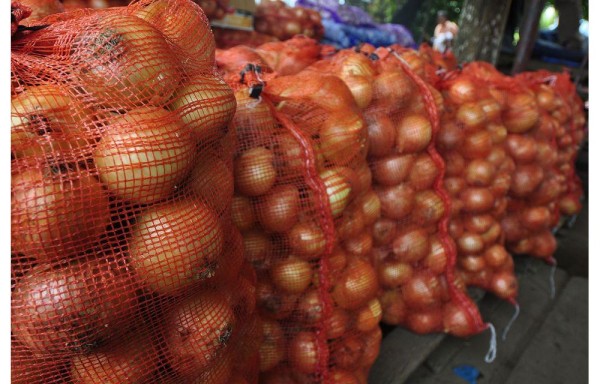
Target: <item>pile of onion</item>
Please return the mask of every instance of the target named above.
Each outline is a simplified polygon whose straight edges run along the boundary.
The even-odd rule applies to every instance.
[[[511,150],[527,161],[532,161],[535,156],[535,143],[521,139],[503,119],[512,110],[504,101],[502,92],[495,94],[489,91],[487,83],[473,74],[480,70],[478,63],[469,63],[461,73],[441,85],[445,109],[441,122],[441,128],[436,144],[446,163],[445,186],[452,199],[452,215],[449,225],[449,232],[456,244],[458,276],[468,285],[474,285],[489,291],[503,299],[514,300],[517,294],[517,284],[512,257],[504,247],[503,238],[502,219],[506,213],[508,191],[511,186],[511,176],[515,171],[515,161],[511,154]],[[522,116],[528,113],[537,116],[537,110],[514,112],[515,119],[524,124]]]
[[[368,260],[374,241],[368,229],[380,215],[380,199],[371,189],[371,172],[366,161],[367,127],[347,86],[338,77],[312,72],[295,75],[275,77],[268,82],[259,98],[250,96],[248,86],[235,84],[238,107],[233,123],[238,137],[237,153],[234,162],[234,195],[231,213],[235,224],[242,233],[246,258],[257,273],[256,303],[263,323],[263,336],[260,353],[261,382],[282,383],[298,379],[307,380],[332,365],[336,366],[327,375],[349,383],[366,383],[367,373],[378,353],[381,336],[379,325],[382,315],[381,304],[376,296],[378,288],[377,273]],[[329,348],[330,361],[326,360],[321,348]]]

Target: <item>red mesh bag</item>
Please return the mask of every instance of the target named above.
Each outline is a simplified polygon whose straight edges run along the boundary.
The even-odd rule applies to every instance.
[[[28,26],[36,21],[41,19],[52,14],[64,12],[64,6],[60,0],[21,0],[18,2],[31,9],[31,15],[29,16],[20,23],[22,25]]]
[[[311,66],[309,70],[330,72],[343,80],[350,90],[358,107],[362,109],[368,128],[368,158],[373,180],[373,188],[381,207],[381,216],[368,227],[373,243],[371,262],[376,269],[380,287],[379,295],[383,311],[383,321],[389,324],[401,324],[418,333],[428,333],[442,331],[464,336],[482,331],[485,327],[475,306],[464,293],[464,289],[453,275],[454,257],[454,246],[447,232],[448,202],[442,183],[444,164],[434,147],[433,138],[437,130],[437,103],[441,103],[441,97],[433,87],[427,85],[413,70],[423,59],[407,49],[402,57],[392,50],[363,45],[357,51],[345,50]]]
[[[266,43],[257,47],[256,51],[277,74],[282,76],[296,74],[316,61],[320,58],[321,50],[316,40],[308,38],[303,35],[297,35],[283,42],[276,42]]]
[[[471,77],[487,84],[489,91],[496,95],[502,109],[502,120],[506,130],[505,153],[513,165],[509,168],[512,175],[508,195],[508,202],[505,215],[502,220],[502,227],[505,237],[507,249],[516,254],[525,254],[544,259],[551,263],[555,263],[552,257],[556,247],[556,241],[551,231],[559,220],[558,197],[566,191],[566,177],[561,175],[556,166],[558,154],[557,131],[560,126],[559,121],[541,108],[535,92],[522,81],[502,75],[492,65],[485,63],[472,63],[464,69]]]
[[[492,88],[488,79],[478,75],[477,71],[481,68],[479,63],[469,63],[464,69],[440,74],[441,80],[437,86],[444,98],[444,109],[440,133],[437,138],[437,145],[446,163],[445,185],[452,198],[452,216],[449,226],[450,233],[457,245],[458,258],[457,269],[467,285],[477,286],[515,304],[518,291],[513,259],[504,246],[504,235],[501,224],[506,215],[511,178],[515,168],[515,163],[506,147],[507,131],[502,114],[506,112],[504,94]]]
[[[560,197],[558,203],[558,210],[561,215],[570,216],[576,215],[582,208],[581,201],[583,194],[581,182],[576,173],[575,163],[579,148],[585,137],[585,130],[586,120],[583,109],[583,102],[577,94],[576,89],[569,76],[568,72],[556,73],[543,70],[534,72],[528,72],[517,75],[517,79],[525,83],[535,93],[537,102],[545,119],[552,116],[560,125],[555,127],[555,141],[557,153],[555,168],[558,173],[566,178],[564,182],[567,186],[566,190]]]
[[[258,376],[257,361],[261,329],[255,310],[256,275],[243,258],[243,239],[231,219],[235,133],[228,127],[235,111],[235,99],[229,86],[214,72],[214,42],[205,17],[198,6],[186,0],[138,1],[126,8],[75,11],[52,15],[38,22],[45,27],[16,34],[11,49],[11,313],[12,332],[11,355],[12,383],[254,383]]]
[[[222,49],[228,49],[240,45],[244,45],[250,47],[256,47],[266,43],[279,41],[276,37],[254,31],[237,30],[233,29],[213,27],[213,31],[217,48]]]
[[[379,216],[379,200],[370,189],[370,173],[366,160],[366,127],[349,91],[337,77],[303,71],[294,76],[270,77],[249,67],[242,82],[233,82],[238,106],[234,122],[238,138],[238,147],[235,165],[235,193],[232,210],[233,220],[243,234],[246,259],[253,265],[258,277],[257,304],[263,323],[264,338],[260,354],[261,383],[329,383],[333,382],[366,383],[368,371],[378,354],[381,334],[378,324],[381,317],[381,307],[377,298],[377,276],[369,261],[372,242],[370,232],[363,230]]]
[[[274,36],[281,40],[286,40],[291,38],[296,35],[301,34],[314,39],[319,40],[324,36],[324,28],[321,22],[321,15],[316,11],[311,9],[300,7],[288,7],[282,0],[264,0],[258,6],[255,14],[254,25],[254,29],[258,32]]]
[[[194,0],[202,9],[210,21],[211,20],[218,20],[223,19],[230,10],[229,4],[229,0]]]

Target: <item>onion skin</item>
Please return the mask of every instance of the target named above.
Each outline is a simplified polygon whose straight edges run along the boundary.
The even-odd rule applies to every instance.
[[[406,304],[413,309],[426,309],[436,305],[441,297],[441,285],[437,277],[426,271],[421,271],[420,273],[413,275],[413,278],[403,286],[402,292],[402,296]]]
[[[396,149],[401,153],[414,153],[423,151],[429,144],[432,138],[432,128],[429,120],[421,115],[408,115],[398,122],[396,140]]]
[[[516,134],[509,134],[507,138],[505,146],[508,153],[515,161],[520,164],[524,164],[529,163],[535,160],[537,156],[537,145],[536,141],[532,138],[527,136]]]
[[[354,258],[349,261],[347,268],[337,281],[333,288],[332,296],[337,305],[345,309],[355,309],[359,308],[375,296],[378,288],[377,279],[377,274],[370,264],[362,259]]]
[[[426,312],[413,312],[409,313],[406,320],[406,324],[409,329],[414,332],[418,334],[429,334],[438,331],[442,328],[442,314],[440,310],[431,310]]]
[[[471,322],[470,316],[465,309],[458,305],[453,303],[449,303],[445,305],[442,317],[443,317],[443,327],[444,331],[458,337],[466,337],[472,335],[475,330],[474,326]]]
[[[372,163],[373,177],[374,181],[381,185],[387,186],[391,186],[399,184],[407,178],[412,168],[415,161],[415,156],[410,154],[408,155],[392,155],[376,160]]]
[[[398,220],[408,216],[412,211],[414,204],[414,189],[406,184],[401,184],[396,186],[383,188],[377,188],[375,191],[381,203],[381,211],[385,217]]]
[[[466,103],[461,105],[458,109],[456,113],[456,120],[464,126],[467,131],[470,131],[482,127],[486,120],[486,114],[478,103]]]
[[[489,211],[493,208],[494,202],[494,197],[488,189],[484,188],[466,188],[461,194],[460,198],[464,205],[464,211],[471,213],[483,213]]]
[[[514,174],[513,175],[510,192],[517,197],[525,197],[533,193],[543,180],[544,176],[544,172],[542,168],[534,164],[530,164],[528,165],[518,166]]]
[[[427,232],[423,229],[413,229],[400,234],[393,242],[393,252],[397,260],[407,263],[414,263],[424,258],[428,253],[430,249],[430,245]]]
[[[381,157],[391,154],[396,138],[396,128],[390,118],[382,114],[377,114],[373,117],[367,116],[368,142],[368,152],[370,156]]]
[[[274,188],[267,194],[263,198],[257,207],[258,219],[263,228],[268,231],[277,232],[285,232],[289,230],[295,225],[298,220],[298,214],[300,207],[300,196],[297,188],[290,185],[283,185]]]
[[[273,153],[268,149],[261,147],[256,147],[243,152],[235,161],[234,173],[236,190],[247,196],[258,196],[264,194],[269,191],[276,182],[277,174],[275,167],[273,163],[274,159]]]
[[[302,373],[310,374],[316,372],[318,368],[318,348],[317,344],[318,342],[316,334],[309,332],[299,332],[290,340],[288,352],[288,358],[290,359],[290,363],[292,367]]]
[[[496,244],[487,249],[484,254],[484,258],[487,265],[494,268],[498,268],[504,265],[508,260],[511,257],[506,250],[502,245]]]
[[[490,283],[490,289],[494,294],[500,298],[505,300],[513,298],[517,295],[518,283],[513,273],[505,272],[500,272],[495,274],[494,274]]]
[[[465,172],[465,178],[469,185],[479,187],[485,187],[489,186],[492,182],[494,178],[495,174],[495,169],[492,163],[485,160],[479,159],[475,159],[470,162],[467,166]]]

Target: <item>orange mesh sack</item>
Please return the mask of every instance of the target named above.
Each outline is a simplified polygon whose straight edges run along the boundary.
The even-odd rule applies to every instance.
[[[324,36],[324,28],[321,21],[321,16],[319,12],[311,9],[300,7],[288,7],[282,0],[263,0],[258,6],[255,14],[254,29],[258,32],[274,36],[283,41],[292,38],[293,36],[301,34],[314,39],[319,40]]]
[[[583,189],[575,168],[575,163],[579,149],[585,137],[585,130],[586,120],[583,110],[583,102],[577,94],[576,89],[570,78],[568,72],[557,73],[541,70],[541,71],[521,73],[516,78],[522,81],[535,93],[537,102],[543,115],[547,115],[555,119],[559,125],[555,127],[555,135],[553,141],[557,149],[555,170],[567,179],[563,181],[567,186],[566,191],[559,197],[558,208],[561,215],[570,216],[576,215],[582,208],[581,201],[583,194]]]
[[[374,245],[370,261],[376,270],[380,288],[379,295],[383,312],[383,321],[389,324],[401,324],[418,333],[427,333],[443,331],[459,335],[473,334],[485,329],[477,309],[464,293],[453,275],[454,251],[453,243],[447,233],[448,199],[443,189],[442,178],[444,165],[433,144],[437,114],[435,89],[425,84],[412,68],[422,59],[409,50],[402,56],[389,49],[363,45],[357,51],[345,50],[311,66],[309,70],[330,72],[342,79],[351,91],[356,103],[364,114],[368,132],[368,160],[373,180],[373,187],[381,208],[381,215],[368,228]]]
[[[236,107],[232,90],[214,72],[214,43],[205,17],[198,6],[186,0],[138,1],[126,8],[76,11],[53,15],[39,21],[40,30],[16,32],[11,49],[11,317],[12,325],[11,366],[13,383],[256,383],[260,325],[254,309],[256,276],[243,259],[243,239],[231,219],[235,133],[228,128]]]
[[[251,69],[244,74],[244,84],[237,83],[236,96],[238,107],[234,121],[238,138],[238,149],[235,164],[235,194],[233,202],[233,218],[244,238],[246,260],[254,266],[258,276],[257,305],[263,322],[264,338],[260,353],[261,383],[366,383],[368,371],[378,354],[381,336],[378,324],[381,318],[381,309],[377,296],[377,276],[369,261],[372,242],[370,233],[364,229],[379,216],[379,200],[370,189],[370,173],[366,160],[366,126],[346,86],[336,77],[303,72],[296,75],[272,78]]]
[[[276,37],[254,31],[237,30],[225,28],[213,27],[213,35],[214,33],[217,48],[222,49],[226,49],[241,45],[245,45],[251,47],[255,47],[270,42],[275,42],[279,41]]]
[[[448,230],[456,243],[458,255],[457,268],[467,285],[477,286],[515,304],[518,288],[512,257],[504,247],[504,236],[501,223],[505,216],[512,175],[515,169],[515,163],[506,147],[507,131],[501,114],[506,111],[502,93],[492,89],[487,80],[474,74],[480,63],[469,63],[464,69],[441,74],[441,80],[438,85],[444,98],[444,109],[440,133],[437,138],[437,145],[446,163],[445,185],[453,200],[452,216]]]
[[[505,216],[502,220],[502,226],[508,250],[516,254],[525,254],[554,262],[552,257],[556,247],[556,241],[551,231],[559,219],[557,202],[560,195],[566,191],[566,179],[557,169],[558,146],[556,140],[557,129],[561,126],[558,120],[541,108],[535,93],[525,82],[502,75],[487,63],[473,63],[464,69],[474,78],[486,83],[489,90],[495,94],[502,107],[502,121],[506,130],[505,153],[512,161],[510,186],[508,190],[508,203]]]
[[[320,47],[316,41],[303,35],[297,35],[283,42],[273,42],[263,44],[256,48],[256,51],[278,75],[294,75],[318,60],[320,55]]]

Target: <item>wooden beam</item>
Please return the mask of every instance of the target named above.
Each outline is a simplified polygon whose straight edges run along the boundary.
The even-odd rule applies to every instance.
[[[519,34],[520,36],[516,51],[512,72],[513,75],[526,70],[538,34],[539,22],[544,3],[540,0],[527,0],[525,8],[525,16],[519,30]]]

